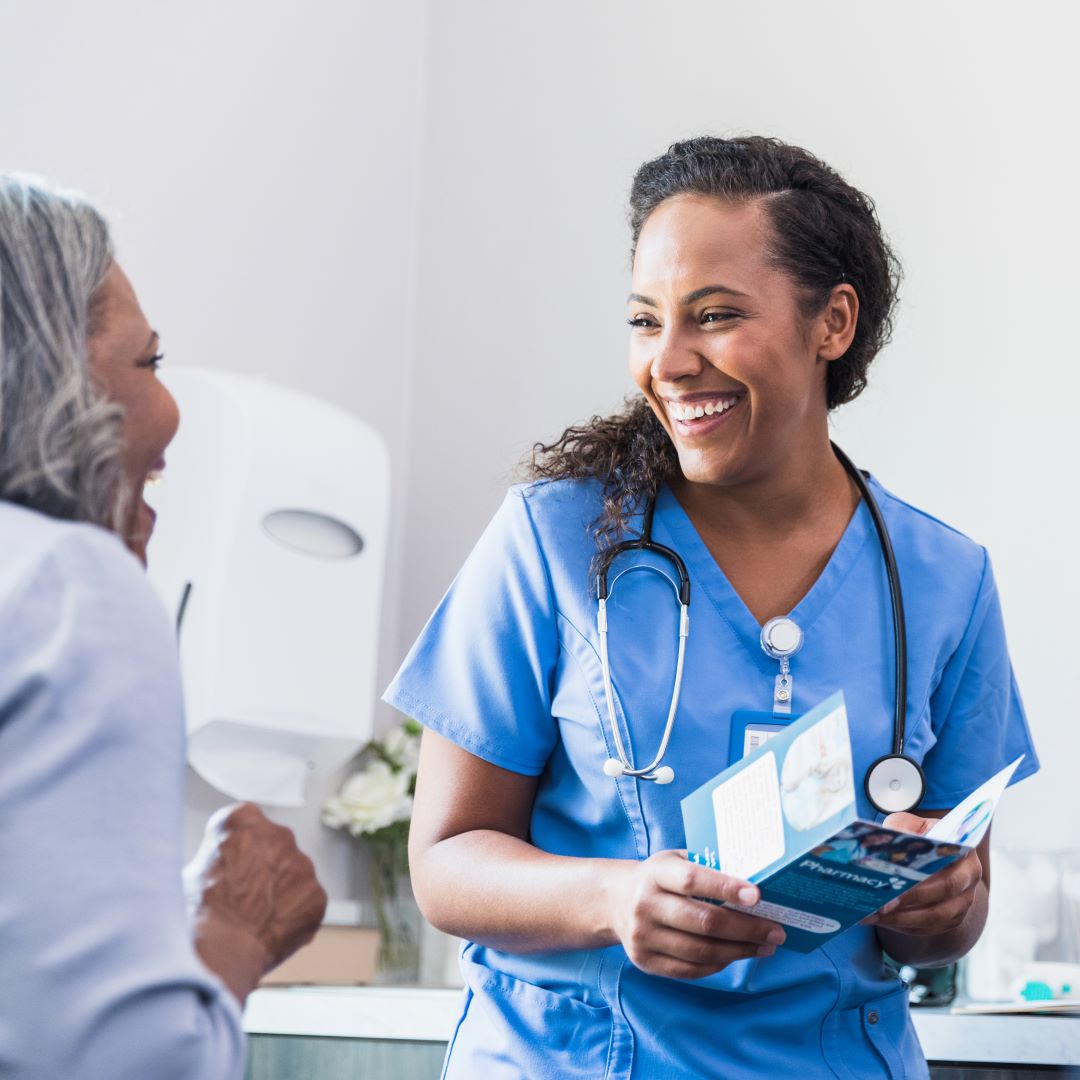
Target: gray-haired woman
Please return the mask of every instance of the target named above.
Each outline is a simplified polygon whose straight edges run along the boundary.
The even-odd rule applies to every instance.
[[[189,922],[180,876],[184,725],[175,644],[167,616],[140,571],[154,520],[140,490],[158,469],[179,422],[176,405],[156,376],[160,345],[113,254],[105,221],[85,200],[16,178],[0,176],[0,641],[0,1075],[9,1078],[212,1079],[242,1076],[245,1053],[238,1009],[263,973],[312,936],[325,909],[325,896],[292,836],[248,804],[217,816],[188,878],[195,919]]]

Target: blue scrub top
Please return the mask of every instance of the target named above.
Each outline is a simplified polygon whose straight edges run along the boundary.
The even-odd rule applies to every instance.
[[[759,625],[724,576],[670,489],[658,496],[653,538],[682,554],[692,580],[691,626],[680,705],[666,759],[677,775],[669,786],[605,776],[601,766],[615,751],[605,709],[590,561],[595,551],[589,527],[602,509],[598,483],[557,480],[513,488],[406,659],[384,700],[472,753],[504,769],[540,777],[531,823],[531,840],[541,850],[569,856],[639,859],[684,845],[680,800],[727,765],[730,717],[737,709],[771,710],[776,665],[759,648]],[[873,928],[855,926],[807,956],[780,949],[773,957],[737,962],[716,975],[692,983],[644,973],[629,961],[622,947],[517,955],[469,942],[462,953],[467,1002],[446,1059],[448,1078],[734,1078],[770,1075],[926,1077],[927,1067],[909,1019],[906,989],[887,968]],[[1005,764],[1026,753],[1013,782],[1038,769],[1007,651],[997,592],[985,549],[893,496],[871,481],[892,538],[904,589],[909,651],[906,752],[922,763],[928,781],[923,808],[948,810]],[[887,576],[869,511],[860,504],[822,574],[791,614],[806,634],[804,648],[792,661],[796,713],[839,690],[845,693],[858,776],[892,745],[894,654]],[[607,605],[616,715],[631,759],[644,764],[656,753],[668,709],[676,656],[678,609],[671,587],[655,574],[634,573],[620,580]],[[859,813],[880,821],[859,785]]]

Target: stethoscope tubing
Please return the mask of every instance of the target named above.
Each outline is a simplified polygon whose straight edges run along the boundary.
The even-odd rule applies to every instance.
[[[906,737],[907,661],[907,634],[901,580],[890,536],[879,507],[865,476],[835,443],[831,443],[833,451],[856,485],[869,512],[877,534],[888,578],[893,625],[895,694],[892,755],[902,756]]]
[[[661,763],[667,751],[681,694],[685,657],[685,648],[689,630],[689,617],[688,604],[680,602],[680,627],[676,669],[669,709],[660,745],[653,761],[644,768],[632,768],[624,746],[615,714],[607,640],[606,598],[598,601],[598,625],[605,694],[609,723],[613,736],[618,760],[622,766],[622,774],[638,778],[655,779],[655,771]],[[660,570],[655,571],[672,585],[678,596],[678,590],[669,577]]]

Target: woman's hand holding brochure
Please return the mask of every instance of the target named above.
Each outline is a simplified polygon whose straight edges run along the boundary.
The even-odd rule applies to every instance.
[[[983,878],[983,866],[977,851],[973,850],[865,919],[862,923],[911,935],[932,936],[958,929],[965,922],[971,909],[980,899],[979,885]],[[925,836],[938,822],[933,818],[925,818],[909,813],[894,813],[886,817],[882,823],[886,829]]]
[[[985,913],[988,881],[986,851],[977,849],[986,838],[994,808],[1021,759],[1015,760],[937,821],[935,815],[893,814],[880,823],[859,818],[850,738],[843,695],[838,692],[682,800],[690,862],[745,879],[757,886],[761,897],[754,905],[724,897],[725,904],[786,927],[785,948],[807,953],[860,920],[875,926],[887,952],[906,963],[943,963],[969,948]]]
[[[697,979],[718,972],[736,960],[772,955],[786,937],[785,931],[776,923],[717,904],[724,901],[751,906],[760,900],[760,890],[744,880],[688,862],[685,851],[668,850],[657,853],[640,863],[628,865],[628,873],[620,875],[612,896],[611,923],[633,964],[645,971],[674,978]]]
[[[989,883],[985,847],[989,842],[990,821],[998,801],[1020,762],[1017,758],[940,819],[923,818],[913,813],[892,813],[881,823],[885,827],[934,839],[946,853],[950,845],[970,848],[961,858],[942,869],[928,863],[922,867],[934,875],[863,921],[881,931],[903,934],[909,937],[934,937],[960,930],[972,914],[972,909],[985,908]],[[881,944],[890,945],[886,937]]]
[[[891,930],[908,935],[928,937],[956,930],[963,925],[973,907],[985,903],[986,889],[979,889],[988,861],[978,850],[989,842],[989,830],[994,809],[1019,763],[1019,758],[986,782],[942,818],[924,817],[909,813],[898,813],[887,816],[882,823],[886,828],[928,837],[943,845],[962,845],[973,848],[960,858],[863,921],[884,930]],[[922,867],[926,871],[934,870],[933,864]]]

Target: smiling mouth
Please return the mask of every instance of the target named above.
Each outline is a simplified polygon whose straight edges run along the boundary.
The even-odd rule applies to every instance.
[[[699,398],[693,401],[666,401],[665,406],[670,418],[686,428],[693,428],[699,425],[703,426],[707,423],[723,416],[738,406],[746,396],[744,392],[737,392],[718,395],[710,398]]]

